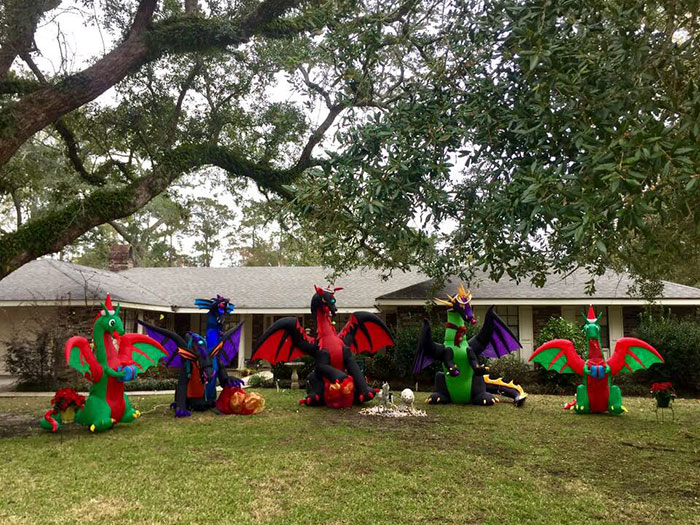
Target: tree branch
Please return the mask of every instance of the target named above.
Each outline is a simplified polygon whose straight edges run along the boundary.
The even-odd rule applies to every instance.
[[[60,4],[60,0],[29,1],[25,0],[5,0],[4,17],[2,21],[4,37],[0,47],[0,79],[5,79],[15,58],[24,53],[28,53],[32,47],[34,35],[39,21],[45,12],[52,10]]]
[[[265,0],[236,24],[227,20],[208,19],[189,15],[163,21],[153,27],[152,20],[157,0],[141,0],[128,35],[122,43],[90,67],[66,78],[59,83],[30,93],[8,108],[4,117],[8,123],[0,139],[0,166],[4,165],[24,142],[35,133],[61,116],[94,99],[147,62],[157,59],[167,53],[183,53],[224,47],[245,42],[289,9],[299,4],[304,0]]]

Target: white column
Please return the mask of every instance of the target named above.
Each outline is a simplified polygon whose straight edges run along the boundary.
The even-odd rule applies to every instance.
[[[242,328],[238,357],[238,370],[245,368],[245,360],[250,358],[252,354],[252,343],[253,345],[252,336],[253,320],[251,314],[245,314],[240,316],[240,320],[244,323]]]
[[[140,322],[144,320],[144,314],[142,310],[137,310],[137,318]],[[142,334],[144,333],[144,328],[141,324],[137,323],[137,333]]]
[[[520,351],[520,357],[523,361],[527,361],[533,352],[534,339],[533,320],[533,315],[532,306],[526,305],[522,305],[518,307],[519,331],[519,340],[523,347]]]
[[[618,339],[624,337],[624,328],[622,306],[620,305],[612,305],[608,307],[608,324],[610,340],[610,352],[614,351],[615,345]]]

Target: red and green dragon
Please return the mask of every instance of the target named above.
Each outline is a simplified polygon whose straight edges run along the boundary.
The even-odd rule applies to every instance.
[[[579,356],[572,341],[562,339],[557,339],[546,342],[537,349],[529,360],[541,364],[547,369],[566,374],[576,374],[584,377],[584,384],[578,385],[575,399],[564,407],[580,414],[608,412],[617,415],[627,411],[622,402],[621,389],[611,383],[612,377],[619,373],[631,372],[648,368],[653,364],[665,362],[658,351],[644,341],[631,337],[624,337],[617,340],[614,353],[605,361],[601,348],[601,328],[599,323],[602,313],[597,316],[590,305],[583,329],[587,342],[587,360]]]
[[[164,348],[152,338],[139,333],[126,333],[119,314],[120,304],[115,309],[108,294],[106,300],[99,315],[95,319],[93,327],[93,343],[82,337],[71,337],[65,344],[66,363],[86,377],[92,384],[89,395],[83,407],[76,412],[75,421],[89,428],[91,432],[99,432],[109,429],[118,422],[125,423],[131,422],[140,416],[140,412],[134,409],[124,391],[124,383],[135,379],[138,373],[144,372],[167,354]],[[58,411],[48,411],[40,423],[42,428],[56,432],[61,427],[61,417]]]

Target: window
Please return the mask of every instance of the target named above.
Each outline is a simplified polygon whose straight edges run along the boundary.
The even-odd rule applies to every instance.
[[[498,315],[506,324],[517,338],[519,338],[519,309],[517,305],[500,305],[495,307],[495,311]]]

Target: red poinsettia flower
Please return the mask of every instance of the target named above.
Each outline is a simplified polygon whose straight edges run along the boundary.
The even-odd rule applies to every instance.
[[[79,410],[83,408],[86,398],[72,388],[65,388],[57,391],[50,403],[54,406],[57,411],[63,411],[72,406]]]
[[[651,385],[651,391],[652,393],[668,391],[672,390],[672,383],[670,382],[656,382]]]

